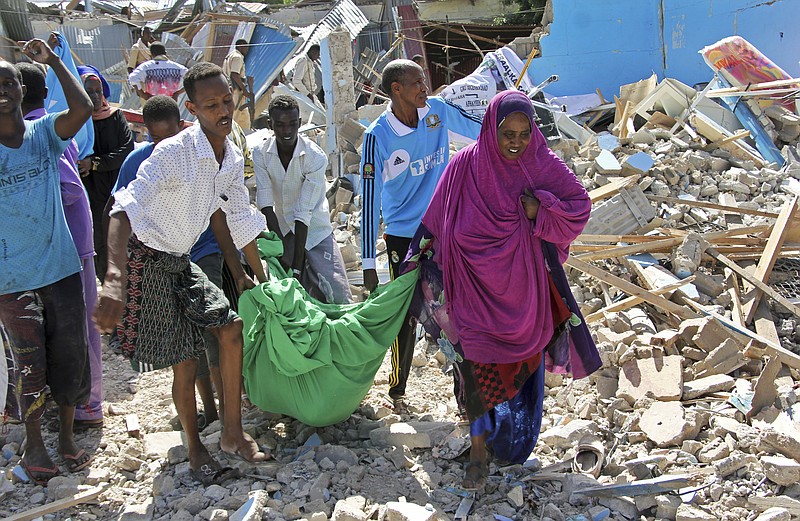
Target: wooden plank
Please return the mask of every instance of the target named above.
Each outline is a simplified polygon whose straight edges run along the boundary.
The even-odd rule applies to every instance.
[[[681,244],[685,239],[681,237],[658,240],[646,243],[635,244],[601,250],[601,251],[582,254],[578,257],[583,261],[600,260],[609,259],[634,254],[648,252],[658,252],[669,251],[674,247]]]
[[[605,313],[620,311],[634,306],[645,301],[638,297],[628,297],[620,301],[584,317],[584,320],[588,323],[594,322],[603,318]],[[694,281],[695,276],[693,275],[676,283],[667,285],[650,292],[655,295],[661,295],[668,293]]]
[[[800,318],[800,306],[795,305],[785,297],[757,277],[755,273],[752,274],[740,266],[712,247],[705,250],[709,255],[752,284],[759,290],[780,304],[796,316]],[[747,318],[743,307],[742,311],[743,320]],[[745,325],[748,320],[744,320]]]
[[[731,298],[732,304],[732,321],[739,326],[744,328],[745,326],[741,302],[741,298],[739,290],[739,283],[735,272],[726,266],[725,271],[726,281],[728,287],[727,291]]]
[[[774,322],[769,306],[765,300],[759,303],[754,319],[754,322],[756,333],[766,338],[777,345],[781,345],[781,343],[777,329]]]
[[[793,79],[773,80],[766,82],[756,83],[748,85],[748,90],[752,91],[757,90],[783,87],[795,85],[800,86],[800,78],[791,78]],[[723,97],[742,90],[742,86],[734,86],[730,87],[710,90],[709,92]]]
[[[594,203],[611,197],[617,194],[622,188],[629,188],[635,185],[638,181],[639,177],[638,175],[616,179],[604,185],[588,192],[592,203]]]
[[[776,255],[780,250],[783,244],[788,227],[789,221],[796,211],[799,197],[795,196],[784,205],[770,235],[763,253],[759,261],[754,274],[756,278],[762,282],[767,281],[777,259]],[[762,296],[758,291],[751,299],[744,303],[743,309],[746,324],[752,320],[756,308]]]
[[[710,152],[727,144],[740,139],[745,138],[750,136],[750,132],[745,130],[736,133],[732,135],[717,141],[713,141],[704,147],[705,151]]]
[[[760,343],[763,347],[762,352],[759,356],[765,354],[769,356],[777,356],[783,364],[796,369],[800,369],[800,355],[795,354],[769,339],[757,333],[755,333],[745,328],[741,328],[723,316],[707,310],[701,305],[687,299],[686,302],[704,315],[714,318],[723,325]],[[747,356],[752,356],[752,354],[746,350],[744,354]]]
[[[758,210],[754,210],[732,206],[712,203],[704,201],[699,201],[687,200],[674,197],[667,197],[647,194],[646,197],[652,201],[684,205],[692,207],[712,209],[746,215],[750,215],[777,218],[779,214],[773,212],[769,212]]]
[[[580,234],[576,240],[582,243],[601,243],[614,244],[620,242],[634,243],[651,242],[663,239],[667,237],[656,235],[610,235],[588,234]]]
[[[95,487],[95,488],[75,494],[69,497],[27,510],[5,518],[5,521],[29,521],[43,516],[49,514],[63,510],[82,503],[96,499],[105,489],[105,487]]]
[[[645,290],[634,284],[612,274],[607,271],[590,264],[574,256],[570,256],[565,264],[571,267],[596,278],[613,286],[632,296],[639,297],[646,302],[662,310],[677,316],[685,320],[699,317],[699,315],[687,308],[674,303],[649,291]]]

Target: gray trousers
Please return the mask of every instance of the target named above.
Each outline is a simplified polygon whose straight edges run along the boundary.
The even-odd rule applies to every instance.
[[[337,304],[344,304],[353,302],[344,262],[341,253],[332,233],[311,249],[306,249],[305,263],[300,283],[312,297],[322,302]],[[293,260],[295,235],[291,232],[286,235],[284,243],[285,251],[282,259],[286,265],[291,266]]]

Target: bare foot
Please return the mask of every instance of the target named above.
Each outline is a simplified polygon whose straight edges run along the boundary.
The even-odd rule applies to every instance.
[[[225,437],[225,433],[223,431],[223,439],[220,440],[220,448],[226,455],[252,463],[256,463],[265,461],[272,458],[270,455],[266,454],[260,450],[257,444],[249,434],[241,431],[241,436],[237,439],[229,439]]]

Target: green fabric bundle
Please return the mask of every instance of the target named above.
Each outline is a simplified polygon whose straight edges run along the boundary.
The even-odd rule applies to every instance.
[[[249,399],[262,410],[289,415],[311,426],[326,426],[345,420],[355,411],[370,388],[387,350],[394,340],[406,315],[418,277],[417,269],[380,288],[366,302],[346,305],[325,304],[312,299],[295,278],[277,278],[285,275],[277,262],[280,241],[274,237],[270,240],[259,239],[258,244],[261,255],[267,259],[272,277],[271,281],[245,292],[239,299],[239,313],[244,323],[243,371],[245,386]]]

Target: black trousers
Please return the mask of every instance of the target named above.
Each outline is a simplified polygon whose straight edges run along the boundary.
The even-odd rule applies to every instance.
[[[409,314],[405,319],[397,337],[391,347],[391,358],[392,368],[389,379],[389,394],[391,398],[395,399],[404,395],[413,357],[414,347],[416,336],[416,320]],[[408,251],[411,238],[388,235],[384,235],[389,259],[390,276],[393,281],[399,275],[398,270]]]

